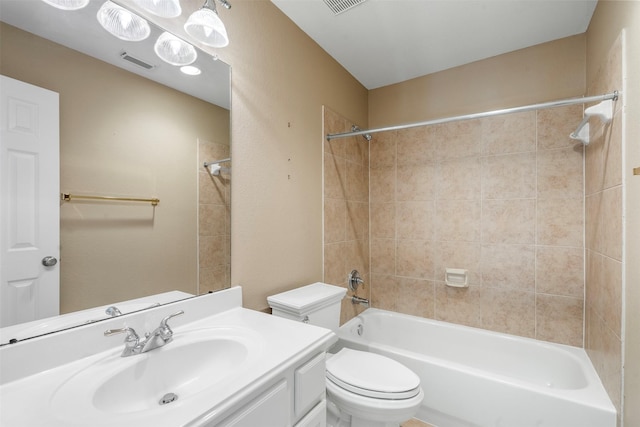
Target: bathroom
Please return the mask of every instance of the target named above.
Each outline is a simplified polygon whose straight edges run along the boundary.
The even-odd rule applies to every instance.
[[[640,267],[623,261],[639,258],[637,212],[640,202],[632,169],[640,165],[640,156],[632,141],[639,139],[638,121],[626,120],[624,134],[624,163],[619,167],[624,178],[616,187],[624,201],[624,210],[614,220],[625,218],[619,238],[624,240],[615,253],[590,252],[598,263],[617,261],[617,269],[610,281],[617,283],[617,289],[590,289],[588,270],[585,294],[572,289],[570,295],[518,289],[508,296],[509,300],[521,294],[528,302],[520,306],[528,314],[528,325],[478,317],[488,302],[476,286],[477,300],[460,301],[443,292],[441,284],[421,277],[430,292],[415,295],[415,286],[400,280],[378,282],[380,275],[392,276],[354,249],[343,265],[330,264],[331,246],[348,240],[326,242],[323,191],[323,161],[326,169],[326,148],[319,143],[325,131],[322,118],[324,107],[364,129],[567,98],[602,92],[592,85],[622,30],[626,30],[627,117],[637,117],[640,109],[637,90],[640,71],[637,54],[640,29],[638,5],[633,2],[600,1],[586,33],[388,87],[367,90],[311,40],[270,1],[235,2],[231,11],[220,11],[233,42],[218,55],[233,68],[233,107],[230,130],[235,171],[233,185],[231,232],[232,284],[242,284],[245,307],[267,311],[266,296],[319,280],[344,286],[348,272],[357,266],[365,278],[366,286],[358,295],[371,299],[373,306],[411,313],[421,309],[420,315],[497,330],[515,324],[521,329],[508,332],[586,347],[612,401],[618,410],[621,425],[632,426],[639,423],[640,369],[639,283]],[[502,315],[520,318],[520,312],[509,312],[505,297],[495,302]],[[531,299],[541,302],[550,294],[559,298],[547,298],[551,311],[537,312],[542,306],[530,304]],[[343,321],[353,316],[362,308],[345,303]],[[590,292],[596,293],[598,304],[590,303]],[[442,311],[438,302],[449,304],[450,311]],[[524,250],[530,258],[534,246]],[[528,270],[529,276],[545,273]],[[565,221],[566,228],[577,224]],[[378,134],[373,143],[383,140]],[[572,117],[569,128],[577,123]]]

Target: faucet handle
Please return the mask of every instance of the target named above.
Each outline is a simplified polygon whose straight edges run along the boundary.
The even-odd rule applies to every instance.
[[[106,330],[104,333],[105,336],[109,336],[121,333],[127,333],[127,337],[125,338],[125,342],[136,342],[139,340],[139,336],[133,328],[124,326],[123,328],[111,329]]]
[[[159,331],[162,336],[163,339],[167,340],[171,339],[173,332],[167,323],[171,318],[184,314],[184,310],[181,310],[177,312],[169,315],[162,319],[160,323]]]

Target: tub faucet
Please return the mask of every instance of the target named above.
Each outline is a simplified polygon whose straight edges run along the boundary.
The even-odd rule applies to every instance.
[[[129,327],[125,327],[117,329],[109,329],[104,332],[105,337],[121,333],[126,333],[125,343],[125,347],[120,357],[126,357],[144,353],[165,345],[172,341],[173,332],[167,322],[172,318],[184,314],[183,310],[167,316],[160,321],[160,326],[150,333],[145,334],[145,338],[141,341],[139,336],[133,328]]]
[[[360,304],[365,305],[369,308],[370,304],[369,300],[365,298],[359,297],[356,295],[355,295],[351,297],[352,304]]]

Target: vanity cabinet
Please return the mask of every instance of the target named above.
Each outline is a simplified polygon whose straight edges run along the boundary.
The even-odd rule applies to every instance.
[[[326,427],[325,374],[325,353],[321,352],[305,359],[299,363],[294,363],[283,370],[282,374],[246,398],[242,404],[237,405],[229,411],[230,415],[222,414],[219,418],[223,422],[211,421],[205,427]]]

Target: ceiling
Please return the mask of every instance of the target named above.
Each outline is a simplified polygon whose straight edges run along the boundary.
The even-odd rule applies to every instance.
[[[598,0],[367,0],[359,4],[359,0],[326,0],[330,3],[348,2],[358,4],[336,15],[323,0],[270,0],[369,90],[546,42],[586,32]]]

